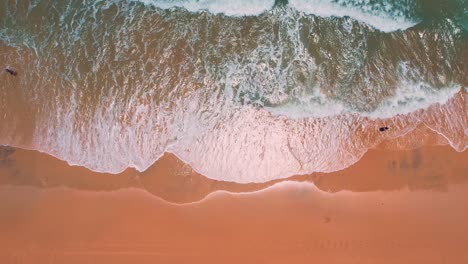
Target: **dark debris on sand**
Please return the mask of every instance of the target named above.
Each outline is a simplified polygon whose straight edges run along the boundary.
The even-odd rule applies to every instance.
[[[8,68],[6,68],[5,71],[10,74],[14,76],[17,76],[18,72],[12,69]]]

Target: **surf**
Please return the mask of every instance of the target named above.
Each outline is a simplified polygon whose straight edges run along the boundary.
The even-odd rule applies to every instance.
[[[418,24],[420,20],[411,16],[411,11],[414,7],[411,2],[396,5],[390,1],[385,1],[382,3],[373,3],[369,1],[362,2],[358,1],[308,0],[292,0],[281,2],[282,1],[264,0],[259,1],[245,0],[238,1],[220,0],[180,0],[176,1],[170,0],[139,0],[144,3],[164,9],[177,8],[183,8],[191,12],[196,12],[207,11],[216,14],[222,14],[230,16],[246,16],[259,15],[265,12],[271,11],[273,7],[282,8],[293,8],[298,11],[303,13],[327,18],[334,17],[350,17],[354,19],[365,23],[381,31],[388,32],[399,30],[403,30]]]
[[[0,143],[49,153],[73,165],[81,165],[98,172],[118,173],[131,166],[143,172],[166,152],[172,153],[209,178],[237,182],[261,182],[302,174],[340,170],[355,163],[367,151],[387,139],[416,135],[434,139],[429,143],[448,145],[460,152],[466,150],[466,96],[464,62],[465,43],[460,26],[451,20],[441,20],[434,24],[385,33],[349,17],[325,18],[304,13],[288,6],[275,7],[258,15],[230,16],[177,8],[163,9],[132,1],[98,1],[91,4],[80,1],[61,2],[42,0],[29,6],[0,4],[0,61],[5,61],[19,73],[15,77],[6,73],[0,76],[0,119]],[[422,143],[420,138],[412,136],[405,140],[404,147],[417,148]],[[45,17],[44,10],[56,10]],[[389,127],[388,131],[380,132],[379,127]]]

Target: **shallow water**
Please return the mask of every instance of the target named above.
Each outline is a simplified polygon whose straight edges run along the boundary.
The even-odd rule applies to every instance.
[[[370,148],[389,138],[396,138],[426,128],[440,136],[438,144],[448,144],[460,152],[468,146],[466,109],[467,61],[466,1],[387,1],[376,4],[371,1],[292,0],[288,2],[260,1],[68,1],[37,0],[33,1],[3,1],[0,5],[0,59],[2,66],[17,69],[19,74],[15,77],[5,73],[0,74],[0,144],[36,149],[96,171],[117,173],[130,166],[144,171],[166,152],[172,152],[200,172],[214,179],[242,182],[261,182],[298,174],[335,171],[353,164]],[[378,131],[379,126],[387,126],[391,129],[384,133]]]

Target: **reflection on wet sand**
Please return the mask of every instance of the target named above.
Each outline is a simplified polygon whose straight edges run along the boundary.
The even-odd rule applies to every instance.
[[[40,189],[36,187],[0,186],[0,199],[5,202],[0,203],[0,260],[4,263],[244,263],[464,263],[468,260],[466,249],[468,239],[468,227],[465,222],[468,215],[468,184],[453,185],[449,192],[417,191],[351,193],[343,192],[332,194],[322,192],[309,183],[284,182],[261,192],[244,194],[215,193],[202,202],[186,205],[169,204],[136,188],[106,192],[83,191],[63,188]]]
[[[82,167],[70,166],[65,162],[40,152],[4,147],[0,148],[0,207],[0,263],[220,263],[360,263],[466,263],[468,258],[465,246],[468,242],[468,213],[467,152],[457,152],[447,146],[428,146],[412,150],[392,150],[388,144],[368,152],[359,162],[342,171],[291,177],[287,180],[257,184],[242,184],[215,181],[198,174],[171,154],[167,154],[146,171],[141,173],[131,169],[117,175],[96,173]]]
[[[34,151],[2,147],[0,154],[0,184],[5,185],[12,185],[35,186],[45,188],[64,186],[81,190],[108,191],[132,187],[143,189],[164,200],[176,203],[187,203],[201,200],[209,194],[216,191],[222,190],[236,193],[257,191],[282,181],[280,180],[263,183],[242,184],[212,180],[201,175],[194,171],[172,154],[167,154],[146,171],[140,172],[132,169],[128,169],[120,174],[97,173],[80,166],[70,166],[65,162],[43,153]],[[330,173],[314,173],[309,175],[293,176],[286,180],[311,182],[320,189],[327,192],[334,192],[346,190],[354,192],[366,192],[382,190],[389,191],[407,188],[411,190],[430,190],[446,191],[450,184],[460,183],[468,178],[467,152],[457,152],[447,146],[434,146],[411,150],[402,150],[398,151],[381,149],[370,150],[359,162],[344,170]]]

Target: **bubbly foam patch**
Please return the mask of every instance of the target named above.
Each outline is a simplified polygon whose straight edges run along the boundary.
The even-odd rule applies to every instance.
[[[419,22],[405,18],[402,13],[390,12],[390,8],[385,6],[379,11],[372,9],[371,3],[369,3],[360,7],[341,4],[337,1],[327,0],[289,0],[290,5],[299,11],[324,17],[333,17],[331,16],[341,17],[348,16],[360,21],[364,22],[382,31],[388,32],[398,30],[403,30],[415,25]],[[344,3],[349,1],[340,1]],[[359,1],[363,3],[367,1]]]
[[[176,7],[182,7],[188,10],[188,11],[195,12],[203,10],[207,10],[211,12],[216,14],[221,13],[231,16],[258,15],[263,12],[272,8],[274,4],[274,0],[238,0],[234,1],[228,0],[139,0],[147,4],[151,4],[157,7],[165,9]]]
[[[313,94],[311,95],[300,98],[297,100],[273,107],[265,107],[266,110],[277,116],[285,116],[289,118],[299,119],[304,118],[312,117],[321,118],[323,117],[340,115],[349,111],[341,102],[332,100],[333,99],[328,98],[317,89],[314,89]]]
[[[390,118],[393,116],[415,112],[419,110],[428,108],[432,105],[437,104],[444,104],[460,90],[460,86],[454,85],[447,87],[435,89],[423,83],[411,84],[412,83],[407,83],[395,91],[394,96],[385,99],[375,111],[362,114],[375,118]]]
[[[376,50],[373,56],[369,56],[367,42],[367,27],[354,27],[349,31],[334,23],[324,23],[312,16],[306,18],[291,8],[265,15],[265,19],[233,19],[222,15],[216,18],[184,20],[186,12],[146,12],[143,5],[134,5],[124,1],[107,1],[118,8],[99,7],[95,10],[84,3],[84,9],[76,9],[72,1],[69,12],[52,12],[45,31],[29,29],[34,56],[21,59],[17,62],[32,64],[22,68],[21,89],[13,94],[11,87],[1,86],[9,94],[22,97],[34,118],[34,137],[30,147],[49,153],[72,164],[85,166],[95,171],[117,173],[131,166],[143,172],[166,152],[173,153],[209,178],[237,182],[260,182],[302,174],[340,170],[356,162],[365,152],[386,140],[398,138],[422,127],[428,128],[441,136],[456,150],[463,151],[467,145],[466,90],[445,101],[456,89],[435,88],[425,84],[436,78],[441,81],[432,86],[448,86],[451,79],[447,72],[463,75],[450,58],[460,55],[452,49],[460,47],[451,36],[426,30],[422,32],[398,32],[390,35],[369,33],[390,48]],[[43,17],[25,16],[15,20],[17,13],[12,12],[7,25],[28,28]],[[399,61],[409,60],[407,69],[398,67],[390,50],[394,48]],[[357,109],[376,109],[371,113],[355,113],[344,105]],[[445,63],[438,72],[436,76],[432,75],[434,67]],[[144,11],[141,16],[128,16],[134,11]],[[55,23],[63,16],[70,24]],[[252,25],[246,34],[242,33],[247,22]],[[380,126],[389,126],[389,131],[379,132]],[[27,45],[19,37],[17,46]],[[448,54],[442,62],[439,54]],[[339,98],[341,105],[330,98]],[[12,56],[23,51],[7,53]],[[338,53],[330,52],[330,45]],[[271,114],[283,110],[282,115]]]
[[[368,24],[382,31],[387,32],[406,29],[415,25],[418,21],[406,18],[402,12],[396,11],[392,11],[389,4],[383,3],[379,9],[375,10],[375,4],[368,1],[358,1],[360,6],[351,5],[351,4],[346,5],[346,1],[320,0],[289,0],[289,6],[294,8],[298,11],[323,17],[343,17],[348,16]],[[160,8],[166,9],[176,7],[182,7],[192,12],[196,12],[204,10],[217,14],[222,13],[226,15],[233,16],[258,15],[272,8],[275,2],[274,0],[239,0],[235,1],[229,0],[139,0],[146,4],[150,4]]]
[[[403,136],[423,126],[427,127],[444,137],[453,148],[459,151],[466,149],[467,143],[464,135],[467,125],[464,95],[462,91],[443,104],[433,104],[424,110],[382,119],[374,119],[356,114],[344,114],[319,118],[292,119],[280,116],[274,116],[267,111],[249,106],[239,106],[214,102],[209,111],[200,111],[200,100],[197,95],[178,102],[176,107],[167,112],[150,104],[134,103],[127,123],[119,122],[114,113],[121,111],[114,107],[103,107],[103,111],[96,114],[93,123],[78,129],[67,121],[77,114],[67,110],[54,121],[44,127],[45,131],[39,132],[35,135],[35,144],[38,148],[73,164],[82,165],[96,171],[118,173],[131,166],[143,171],[150,167],[165,152],[171,152],[190,165],[197,171],[212,179],[244,183],[253,182],[263,182],[295,175],[316,172],[330,172],[343,169],[357,162],[368,149],[376,146],[386,140]],[[379,132],[378,128],[383,125],[390,127],[385,133]]]
[[[262,182],[295,175],[316,172],[330,172],[343,169],[357,162],[368,149],[376,146],[385,140],[400,137],[418,129],[419,126],[426,126],[446,138],[450,145],[458,151],[463,151],[466,147],[467,143],[463,135],[467,122],[463,108],[464,100],[460,93],[443,105],[435,104],[424,110],[396,116],[391,118],[374,119],[354,114],[344,114],[330,117],[318,118],[291,119],[271,116],[267,112],[250,108],[239,109],[231,118],[224,120],[208,133],[201,135],[194,141],[189,144],[190,149],[184,144],[175,146],[169,150],[175,153],[199,172],[215,179],[239,182]],[[391,128],[383,134],[377,129],[384,125]]]
[[[366,117],[370,117],[375,119],[380,118],[390,118],[397,115],[406,114],[420,110],[425,109],[434,104],[444,104],[460,90],[459,86],[453,85],[449,87],[439,88],[434,88],[424,83],[416,83],[404,82],[397,90],[396,88],[394,95],[383,100],[375,110],[368,112],[357,112],[347,107],[341,102],[330,99],[316,90],[313,95],[282,105],[274,107],[266,107],[265,109],[275,115],[298,119],[303,118],[313,117],[317,118],[330,116],[334,116],[347,113],[354,113]]]

